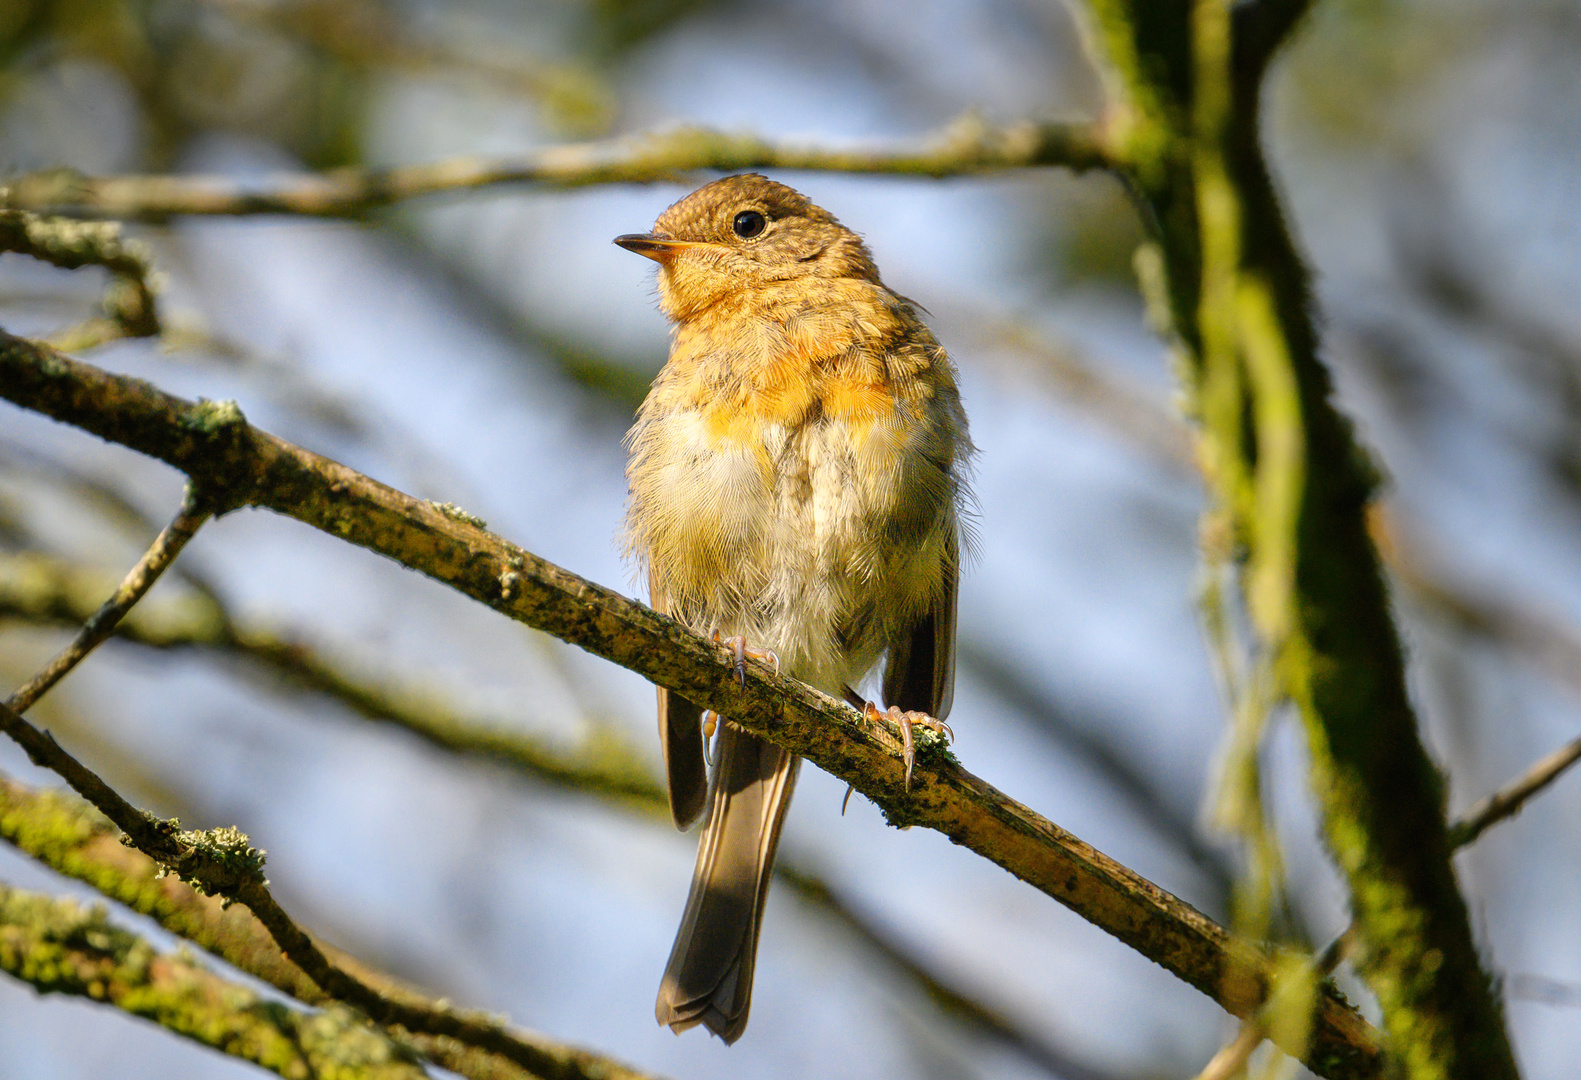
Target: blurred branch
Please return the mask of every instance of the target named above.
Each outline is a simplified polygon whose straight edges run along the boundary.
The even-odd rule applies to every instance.
[[[240,21],[263,24],[306,43],[346,65],[382,75],[392,70],[421,74],[463,73],[479,76],[500,87],[535,98],[556,120],[587,134],[607,130],[616,108],[613,92],[589,67],[508,51],[485,57],[411,35],[387,5],[359,0],[301,0],[263,5],[245,0],[202,0],[203,4]]]
[[[755,136],[688,128],[613,140],[552,146],[504,158],[465,157],[427,164],[379,169],[351,169],[250,180],[197,176],[88,177],[61,169],[23,175],[0,187],[0,206],[81,217],[160,221],[173,216],[285,214],[318,217],[350,217],[397,202],[442,193],[456,193],[506,185],[532,184],[552,188],[665,181],[694,170],[790,169],[944,177],[1039,166],[1061,166],[1081,170],[1111,166],[1104,127],[1088,123],[1020,123],[996,128],[971,114],[923,138],[837,148],[774,142]]]
[[[321,1007],[336,1015],[334,999],[281,954],[268,930],[251,914],[167,875],[161,863],[121,843],[115,827],[89,805],[61,791],[35,790],[0,775],[0,837],[58,872],[82,881],[245,972],[310,1005]],[[603,1057],[512,1028],[480,1014],[462,1012],[436,1001],[325,946],[334,962],[386,996],[416,1010],[449,1013],[495,1032],[501,1045],[514,1051],[470,1045],[450,1037],[393,1026],[386,1031],[391,1038],[443,1067],[477,1080],[524,1080],[529,1077],[644,1080],[644,1075]]]
[[[68,270],[95,265],[105,267],[112,276],[112,283],[102,300],[104,314],[58,336],[54,343],[61,349],[78,350],[118,338],[157,336],[161,331],[153,281],[154,273],[146,250],[139,242],[122,240],[120,224],[85,222],[39,215],[21,210],[0,210],[0,252],[16,252]]]
[[[195,533],[210,518],[210,511],[202,505],[193,486],[189,485],[180,510],[114,592],[86,621],[78,635],[37,674],[8,698],[7,707],[19,713],[25,712],[95,648],[110,636],[122,619],[169,566]]]
[[[559,568],[454,516],[249,425],[233,403],[187,402],[139,380],[119,377],[0,331],[0,394],[17,403],[168,462],[204,484],[227,509],[250,505],[270,508],[417,570],[514,619],[560,637],[725,715],[851,783],[881,807],[892,825],[924,824],[999,864],[1204,992],[1238,1016],[1258,1006],[1267,980],[1268,957],[1163,890],[963,770],[940,742],[923,737],[912,790],[905,789],[897,735],[887,719],[869,721],[853,709],[802,684],[752,664],[744,687],[737,683],[729,650],[624,597]],[[1373,1076],[1381,1064],[1374,1033],[1330,985],[1319,997],[1322,1016],[1312,1045],[1289,1048],[1323,1076]]]
[[[1508,981],[1508,991],[1511,997],[1552,1006],[1581,1008],[1581,985],[1530,973],[1522,973],[1511,976]]]
[[[1481,636],[1534,662],[1546,674],[1581,696],[1581,640],[1572,628],[1512,601],[1508,596],[1489,589],[1449,583],[1434,563],[1438,561],[1416,536],[1408,536],[1393,515],[1380,506],[1369,514],[1369,530],[1394,578],[1408,589],[1412,600],[1465,632]]]
[[[54,738],[25,721],[18,710],[27,708],[109,634],[211,513],[195,493],[202,481],[193,480],[178,515],[139,562],[110,601],[97,610],[77,638],[39,674],[0,707],[0,728],[25,749],[31,761],[58,774],[124,831],[128,842],[205,892],[243,903],[263,922],[283,952],[316,983],[341,1001],[352,1004],[380,1023],[452,1038],[510,1056],[524,1067],[541,1070],[549,1062],[534,1048],[513,1040],[491,1023],[456,1015],[448,1010],[390,1000],[332,963],[275,901],[262,874],[264,855],[233,827],[196,832],[179,830],[178,822],[161,820],[133,806],[55,742]]]
[[[806,873],[782,858],[776,866],[776,879],[792,887],[802,899],[826,911],[841,913],[840,921],[868,947],[895,965],[903,974],[913,980],[941,1011],[1003,1042],[1059,1080],[1120,1080],[1119,1075],[1104,1071],[1076,1057],[1041,1032],[1034,1032],[957,986],[917,957],[916,950],[882,931],[883,921],[868,919],[821,877]]]
[[[494,760],[536,779],[619,802],[646,813],[663,813],[668,802],[661,786],[648,774],[646,762],[637,751],[609,734],[572,751],[559,750],[531,736],[480,721],[455,707],[450,696],[435,693],[396,673],[358,674],[311,642],[257,625],[237,624],[214,596],[205,594],[190,597],[182,603],[136,609],[119,631],[127,640],[159,649],[202,648],[244,656],[296,687],[327,694],[365,718],[393,724],[440,748]],[[46,555],[0,555],[0,613],[32,621],[80,622],[84,602],[97,576],[93,573]]]
[[[149,1020],[179,1035],[287,1077],[334,1075],[352,1080],[423,1080],[428,1074],[409,1052],[372,1030],[351,1009],[331,1003],[322,1011],[307,1013],[262,1000],[254,992],[176,954],[158,954],[146,940],[110,922],[102,906],[86,909],[70,899],[57,899],[0,885],[0,969],[45,994],[64,994],[108,1004],[128,1014]]]
[[[973,316],[977,336],[989,345],[1003,345],[1021,354],[1032,363],[1016,369],[1016,373],[1029,372],[1043,388],[1110,428],[1169,472],[1200,477],[1196,454],[1196,434],[1174,414],[1087,359],[1079,348],[1065,341],[1053,341],[1024,321],[979,310]]]

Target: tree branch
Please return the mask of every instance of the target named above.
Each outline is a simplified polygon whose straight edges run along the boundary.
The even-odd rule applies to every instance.
[[[287,1077],[334,1075],[352,1080],[423,1080],[428,1074],[409,1052],[371,1029],[348,1008],[332,1003],[319,1012],[301,1012],[261,1000],[250,990],[178,956],[157,953],[147,941],[107,920],[103,907],[85,909],[70,899],[57,899],[0,885],[0,969],[45,994],[65,994],[108,1004],[128,1014],[150,1020],[179,1035]]]
[[[607,1074],[607,1063],[603,1061],[567,1060],[517,1038],[490,1019],[460,1012],[445,1004],[389,997],[330,960],[315,941],[291,919],[269,892],[261,871],[265,853],[250,846],[247,836],[229,827],[196,832],[179,830],[179,822],[161,820],[134,806],[58,745],[52,737],[31,725],[7,705],[0,704],[0,728],[25,749],[34,764],[53,770],[125,833],[126,841],[203,892],[243,904],[252,911],[291,962],[334,999],[355,1007],[379,1024],[450,1039],[497,1054],[548,1080],[599,1080]]]
[[[523,184],[554,188],[669,180],[689,171],[767,168],[944,177],[1039,166],[1061,166],[1083,171],[1112,164],[1102,124],[1024,122],[997,128],[970,113],[942,129],[919,138],[838,149],[693,128],[594,142],[551,146],[507,158],[464,157],[426,164],[379,169],[345,169],[251,181],[209,176],[163,176],[89,177],[63,170],[26,174],[0,187],[0,206],[58,215],[160,222],[173,216],[285,214],[315,217],[353,217],[378,207],[425,196]]]
[[[729,650],[632,601],[576,576],[439,509],[248,425],[234,403],[187,402],[136,379],[115,376],[0,331],[0,394],[19,404],[166,461],[199,481],[228,508],[250,505],[268,508],[397,560],[516,620],[562,638],[655,681],[804,757],[855,786],[882,808],[892,825],[926,825],[999,864],[1204,992],[1238,1016],[1260,1004],[1268,975],[1268,957],[1177,899],[962,769],[943,745],[924,738],[911,791],[905,789],[897,735],[887,720],[868,721],[847,705],[755,664],[743,687],[736,682]],[[1324,1076],[1373,1076],[1381,1065],[1374,1033],[1330,986],[1323,989],[1313,1045],[1288,1048]]]

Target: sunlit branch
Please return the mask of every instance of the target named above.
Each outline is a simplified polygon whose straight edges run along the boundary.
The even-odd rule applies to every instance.
[[[559,568],[471,524],[464,515],[418,500],[249,425],[233,403],[187,402],[141,381],[113,375],[0,332],[0,393],[14,402],[159,458],[196,478],[228,508],[250,505],[273,509],[418,570],[509,616],[637,672],[844,778],[880,806],[894,825],[926,824],[1007,869],[1242,1016],[1257,1008],[1269,974],[1266,956],[1163,890],[962,769],[942,746],[924,738],[911,791],[905,788],[897,734],[888,720],[867,720],[847,705],[767,669],[750,664],[745,687],[737,683],[729,650],[624,597]],[[1321,1019],[1311,1046],[1289,1048],[1324,1076],[1374,1076],[1380,1064],[1374,1033],[1330,986],[1320,996]]]
[[[354,671],[334,658],[336,650],[260,626],[237,622],[212,594],[194,594],[152,606],[146,601],[132,611],[116,632],[125,641],[158,649],[201,648],[250,660],[298,689],[325,694],[365,718],[397,726],[448,752],[484,758],[526,776],[600,799],[653,821],[670,822],[667,797],[642,755],[612,734],[599,735],[579,749],[560,750],[528,735],[457,709],[453,696],[394,672]],[[944,1011],[1002,1041],[1057,1076],[1103,1080],[1105,1075],[1079,1062],[1043,1034],[1033,1032],[972,995],[940,967],[885,932],[821,877],[797,868],[794,859],[782,856],[775,864],[776,879],[834,923],[844,928],[917,984]],[[80,624],[92,611],[82,609],[83,595],[97,584],[94,571],[50,556],[28,553],[0,557],[0,615],[45,625]]]
[[[602,184],[663,182],[697,170],[735,171],[758,168],[945,177],[1040,166],[1058,166],[1081,170],[1110,166],[1111,156],[1102,124],[1025,122],[995,127],[970,114],[933,133],[914,139],[838,147],[774,141],[751,135],[690,128],[604,141],[550,146],[509,157],[466,157],[425,164],[378,169],[350,168],[313,174],[279,175],[246,180],[214,176],[159,176],[90,177],[58,170],[23,175],[0,187],[0,206],[69,216],[155,221],[183,215],[294,215],[316,217],[348,217],[412,198],[506,186],[570,188]]]

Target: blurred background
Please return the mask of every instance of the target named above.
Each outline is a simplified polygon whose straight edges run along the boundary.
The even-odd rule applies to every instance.
[[[299,682],[235,643],[200,643],[193,612],[298,645],[350,683],[569,755],[624,754],[657,776],[652,690],[643,680],[503,619],[425,579],[286,519],[248,510],[206,526],[140,613],[171,648],[112,641],[39,706],[35,716],[135,801],[196,827],[235,823],[267,851],[276,896],[304,923],[368,961],[460,1002],[671,1077],[1190,1077],[1234,1029],[1216,1005],[1050,900],[932,832],[888,830],[874,808],[816,769],[805,770],[780,858],[800,879],[775,886],[765,919],[750,1030],[737,1046],[656,1027],[652,1003],[691,874],[696,844],[647,810],[442,749]],[[1338,394],[1385,470],[1389,551],[1425,731],[1460,811],[1581,730],[1581,64],[1581,4],[1565,0],[1324,0],[1267,87],[1267,139],[1298,235],[1312,261]],[[1171,363],[1147,325],[1130,265],[1141,230],[1113,179],[1046,170],[945,181],[777,173],[866,237],[890,286],[922,303],[957,361],[977,446],[980,553],[962,582],[955,749],[967,768],[1222,921],[1239,859],[1208,818],[1225,713],[1198,618],[1200,489],[1175,412]],[[694,123],[829,144],[921,134],[973,109],[991,121],[1092,117],[1103,102],[1077,10],[1040,0],[546,0],[11,0],[0,9],[0,168],[232,174],[428,161]],[[551,193],[505,189],[410,204],[353,222],[191,220],[134,229],[163,275],[164,341],[112,343],[84,355],[189,397],[235,398],[254,423],[420,497],[457,503],[511,540],[590,579],[641,595],[619,552],[625,428],[668,347],[648,263],[612,246],[709,175],[666,184]],[[0,680],[14,688],[70,633],[22,607],[5,578],[44,565],[102,597],[179,504],[182,479],[166,467],[0,404]],[[1572,1078],[1581,1044],[1581,783],[1569,776],[1457,860],[1489,965],[1502,980],[1517,1054],[1531,1080]],[[255,1070],[108,1009],[0,981],[0,1074],[23,1078],[241,1077]],[[1290,935],[1320,946],[1345,926],[1344,893],[1317,843],[1298,734],[1287,717],[1271,730],[1265,766],[1289,873]],[[0,258],[0,325],[17,334],[57,334],[93,314],[104,274],[54,270],[13,255]],[[58,894],[87,892],[4,848],[0,881]],[[53,784],[7,744],[0,769],[35,785]]]

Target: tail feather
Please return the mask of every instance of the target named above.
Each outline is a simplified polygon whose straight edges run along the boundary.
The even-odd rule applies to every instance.
[[[726,722],[718,741],[719,759],[711,785],[709,813],[700,839],[698,860],[687,905],[659,991],[656,1012],[658,1021],[679,1033],[700,1023],[731,1044],[740,1036],[747,1024],[758,935],[774,857],[801,759]]]

